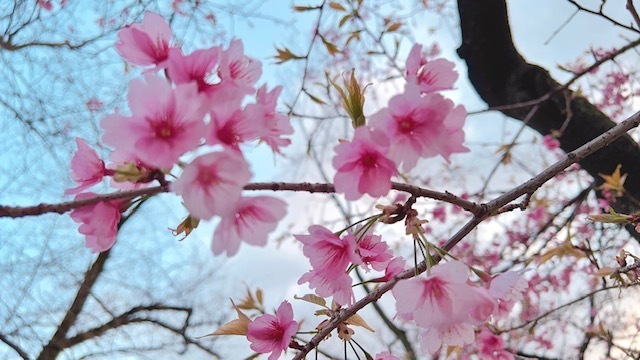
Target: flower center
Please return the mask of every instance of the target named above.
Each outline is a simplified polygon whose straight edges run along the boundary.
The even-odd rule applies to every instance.
[[[154,128],[155,132],[155,136],[162,139],[166,139],[172,137],[174,134],[174,127],[172,123],[170,118],[165,117],[155,124]]]
[[[398,126],[399,131],[404,134],[412,134],[415,128],[415,121],[410,117],[405,117],[399,121]]]
[[[361,163],[363,167],[368,169],[369,168],[375,167],[377,164],[377,157],[375,153],[365,153],[361,158]]]

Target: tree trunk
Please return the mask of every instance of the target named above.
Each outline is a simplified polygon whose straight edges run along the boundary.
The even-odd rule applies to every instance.
[[[482,99],[491,107],[515,104],[535,100],[557,89],[559,85],[545,69],[527,62],[514,46],[509,25],[505,0],[457,0],[462,33],[462,45],[458,50],[459,56],[467,62],[469,79]],[[541,103],[534,115],[526,124],[544,136],[562,128],[564,123],[569,121],[559,140],[562,148],[565,152],[572,151],[611,128],[616,124],[586,99],[568,90],[555,92],[548,100]],[[629,174],[624,185],[628,195],[611,204],[616,211],[627,213],[638,211],[638,206],[634,200],[640,198],[640,146],[627,134],[580,162],[581,167],[590,174],[599,186],[603,181],[599,174],[611,174],[618,164],[622,164],[622,172]],[[505,115],[523,121],[533,106],[527,106],[502,111]],[[567,109],[569,105],[571,115],[568,119]]]

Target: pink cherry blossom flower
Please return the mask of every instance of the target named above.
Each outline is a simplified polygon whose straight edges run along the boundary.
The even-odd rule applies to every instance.
[[[400,360],[400,358],[391,354],[392,353],[386,352],[382,352],[374,355],[374,360]]]
[[[417,163],[418,159],[440,155],[448,161],[451,154],[470,151],[462,145],[464,141],[464,133],[462,129],[466,115],[465,107],[459,106],[454,108],[452,102],[438,94],[429,94],[421,96],[416,86],[407,85],[403,94],[397,95],[390,100],[388,107],[371,116],[371,126],[384,132],[390,137],[391,141],[389,156],[398,165],[402,164],[404,171],[409,172]]]
[[[172,192],[183,196],[184,204],[192,216],[201,219],[211,219],[214,215],[225,216],[232,215],[238,207],[243,187],[247,184],[251,176],[248,165],[242,156],[234,152],[225,151],[206,154],[198,157],[185,167],[179,179],[169,185]]]
[[[448,89],[452,89],[454,84],[458,77],[458,73],[454,70],[455,64],[445,59],[437,59],[429,61],[422,53],[422,45],[416,43],[412,48],[408,56],[406,64],[406,78],[408,82],[416,84],[419,88],[421,93],[428,93]]]
[[[542,143],[548,151],[553,151],[560,147],[560,143],[557,139],[550,135],[545,135],[543,138]]]
[[[218,69],[218,76],[221,80],[220,85],[213,90],[215,101],[220,102],[241,100],[244,95],[249,95],[255,93],[255,89],[253,87],[260,77],[262,73],[261,63],[260,62],[245,55],[242,41],[234,38],[227,49],[221,52],[219,68]]]
[[[367,233],[357,242],[357,250],[362,260],[363,266],[366,272],[370,271],[369,265],[370,267],[377,271],[383,271],[393,256],[393,252],[389,248],[387,243],[381,240],[381,236]]]
[[[389,148],[389,140],[381,131],[373,130],[365,126],[356,128],[353,140],[349,142],[344,142],[335,147],[336,155],[333,159],[333,165],[337,170],[334,181],[337,192],[344,193],[347,200],[357,200],[365,193],[374,197],[385,196],[391,188],[391,177],[397,175],[395,164],[386,156]]]
[[[101,125],[104,130],[103,141],[107,144],[130,153],[134,153],[146,164],[161,168],[171,168],[185,152],[195,149],[199,144],[205,128],[201,106],[201,99],[197,95],[196,84],[190,84],[178,85],[174,90],[166,79],[151,75],[147,75],[142,79],[131,80],[128,98],[129,105],[132,111],[132,117],[126,117],[116,114],[104,118]]]
[[[318,225],[314,225],[309,228],[309,235],[293,235],[296,239],[303,243],[303,253],[309,260],[314,270],[321,270],[338,274],[344,273],[349,264],[360,265],[361,259],[357,252],[357,246],[355,236],[348,234],[342,239],[325,227]]]
[[[331,269],[313,269],[306,273],[299,279],[298,284],[301,285],[305,283],[309,283],[309,288],[314,289],[317,295],[324,298],[331,296],[333,296],[333,300],[336,304],[349,306],[353,304],[355,299],[352,287],[352,278],[345,272],[346,268],[341,272],[332,271]]]
[[[489,292],[493,298],[497,300],[497,305],[493,314],[498,317],[503,317],[509,314],[516,301],[522,301],[524,298],[523,294],[529,286],[528,282],[522,275],[523,271],[508,271],[493,277],[489,285]]]
[[[172,37],[172,33],[169,25],[165,19],[159,15],[151,12],[146,12],[142,23],[137,23],[126,27],[118,32],[118,36],[119,40],[115,46],[117,50],[124,59],[134,64],[144,66],[155,65],[159,67],[163,67],[169,55],[170,42]]]
[[[80,185],[77,187],[65,190],[65,194],[77,194],[87,189],[100,182],[107,173],[108,171],[105,167],[104,161],[100,159],[96,151],[89,146],[83,138],[76,138],[77,150],[72,159],[70,167],[72,171],[71,176],[74,181]]]
[[[422,350],[430,354],[434,353],[444,344],[451,346],[456,346],[463,347],[464,345],[473,343],[475,335],[473,327],[471,324],[463,322],[451,322],[449,323],[442,323],[428,328],[422,331],[420,335],[420,341]]]
[[[104,107],[104,103],[100,100],[96,98],[91,98],[86,102],[86,106],[88,110],[92,113],[96,113],[100,111]]]
[[[401,318],[407,320],[414,320],[417,325],[425,330],[421,334],[422,348],[429,353],[433,353],[444,344],[455,346],[461,346],[472,343],[474,339],[474,331],[473,326],[482,323],[488,319],[495,306],[495,300],[491,297],[486,289],[475,286],[468,282],[468,268],[458,260],[449,262],[432,267],[429,274],[425,277],[419,276],[399,282],[392,291],[397,303],[397,315]]]
[[[474,293],[473,297],[467,299],[467,309],[469,313],[469,319],[467,321],[474,325],[478,325],[487,321],[494,311],[497,305],[496,299],[492,297],[487,289],[479,286],[471,285]]]
[[[445,206],[437,206],[433,211],[432,215],[434,220],[438,220],[438,221],[443,223],[446,222],[447,212]]]
[[[492,333],[484,327],[476,338],[476,345],[479,351],[479,355],[483,358],[489,359],[504,360],[510,360],[514,359],[514,355],[505,350],[505,346],[504,341],[501,337]]]
[[[47,11],[51,11],[53,8],[53,4],[51,0],[37,0],[37,5],[41,8]]]
[[[404,258],[400,257],[396,257],[389,261],[385,269],[385,276],[377,280],[381,282],[386,282],[391,280],[397,275],[404,271],[406,266]]]
[[[257,104],[250,104],[246,106],[247,111],[253,111],[255,115],[266,128],[264,133],[260,136],[260,140],[266,143],[276,153],[281,153],[280,147],[285,147],[291,144],[291,140],[282,136],[287,135],[291,135],[294,131],[290,123],[290,119],[286,115],[276,112],[277,100],[282,90],[282,86],[278,86],[268,92],[265,84],[258,89],[256,96]]]
[[[298,323],[293,318],[293,310],[291,304],[285,300],[276,311],[275,316],[270,314],[260,315],[248,325],[247,338],[251,343],[250,348],[259,353],[271,353],[267,360],[275,360],[279,358],[283,351],[287,349],[298,328]]]
[[[432,267],[428,276],[417,276],[400,282],[393,288],[392,292],[396,300],[398,316],[406,320],[415,320],[417,325],[426,328],[437,325],[455,322],[466,322],[469,317],[468,299],[473,298],[476,293],[471,285],[467,284],[468,274],[468,267],[457,261],[449,261],[449,262]]]
[[[211,107],[210,116],[211,120],[207,127],[207,136],[206,140],[207,144],[213,145],[220,144],[226,147],[239,151],[239,145],[244,142],[258,139],[260,135],[267,131],[266,126],[262,120],[260,114],[256,114],[251,108],[241,109],[233,102],[225,102]]]
[[[310,235],[293,235],[303,243],[303,253],[309,260],[313,268],[310,272],[306,273],[299,279],[298,284],[309,283],[310,288],[315,290],[316,294],[322,297],[333,296],[336,303],[343,305],[351,305],[354,300],[353,291],[351,287],[352,281],[350,277],[346,272],[347,268],[350,264],[359,265],[362,261],[357,251],[356,238],[349,233],[342,239],[327,229],[317,224],[309,228]]]
[[[267,242],[269,233],[276,229],[278,223],[286,214],[286,208],[287,204],[283,201],[274,197],[262,196],[255,197],[243,197],[239,202],[237,210],[233,213],[222,218],[215,231],[212,245],[213,253],[217,255],[226,252],[227,256],[232,256],[236,254],[239,249],[241,241],[257,246],[265,246]]]
[[[74,209],[70,214],[71,218],[76,222],[81,224],[78,230],[80,233],[85,235],[86,245],[92,252],[103,252],[111,248],[115,242],[119,223],[121,215],[121,208],[127,202],[121,201],[110,201],[106,202],[100,202],[94,205],[89,205]],[[84,193],[76,196],[75,200],[90,198],[97,195],[94,193]]]
[[[175,84],[186,84],[194,81],[198,86],[198,92],[207,94],[215,85],[213,78],[219,61],[220,51],[219,46],[207,49],[201,50],[197,50],[190,54],[185,56],[180,49],[176,48],[170,50],[167,65],[168,75]]]

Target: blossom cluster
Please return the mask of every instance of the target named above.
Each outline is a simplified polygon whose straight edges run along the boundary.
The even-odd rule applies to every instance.
[[[102,119],[102,142],[113,148],[108,166],[83,139],[77,139],[78,150],[71,161],[72,177],[78,187],[67,190],[66,194],[78,194],[76,199],[85,198],[83,191],[102,181],[105,176],[112,176],[112,187],[123,189],[142,187],[155,180],[182,198],[191,218],[208,220],[217,215],[221,219],[214,236],[213,253],[234,255],[242,242],[265,246],[269,234],[286,213],[286,203],[277,198],[265,196],[245,197],[241,192],[252,176],[241,149],[242,144],[252,141],[262,141],[276,153],[291,143],[286,136],[293,133],[288,117],[275,111],[281,87],[268,90],[266,85],[255,88],[262,71],[260,62],[245,55],[242,42],[235,38],[226,49],[221,46],[198,50],[186,55],[172,40],[173,35],[168,23],[159,14],[145,13],[143,22],[122,29],[118,34],[117,50],[128,63],[146,68],[143,76],[130,82],[127,98],[131,115],[113,114]],[[113,201],[80,208],[72,212],[72,218],[81,224],[81,232],[86,235],[87,246],[94,251],[107,251],[115,242],[118,221],[127,204]],[[164,177],[178,166],[183,170],[177,179],[169,184]],[[193,160],[185,164],[182,159],[191,151]],[[95,224],[106,224],[101,230]]]
[[[440,155],[449,162],[451,154],[470,151],[464,145],[464,132],[462,128],[466,117],[466,111],[462,105],[454,106],[453,102],[441,95],[438,91],[452,89],[457,76],[452,63],[443,59],[428,60],[422,52],[422,46],[416,43],[407,58],[404,92],[391,98],[387,107],[372,115],[368,124],[356,128],[353,139],[339,144],[335,149],[336,155],[333,160],[333,166],[338,170],[333,180],[337,191],[345,194],[346,200],[357,200],[364,194],[377,197],[386,195],[391,188],[391,177],[398,175],[397,167],[401,167],[404,172],[410,172],[417,164],[419,159]]]
[[[155,181],[169,191],[181,197],[190,215],[180,227],[192,229],[199,221],[220,217],[212,247],[214,254],[236,255],[242,242],[262,247],[286,213],[287,204],[278,198],[267,196],[244,197],[243,190],[253,176],[242,151],[242,145],[256,140],[267,145],[276,155],[292,142],[286,137],[294,132],[287,117],[275,111],[282,87],[256,86],[262,71],[260,62],[245,55],[242,42],[234,39],[227,47],[219,46],[186,53],[175,43],[168,23],[158,14],[146,13],[143,22],[123,29],[118,33],[117,50],[125,61],[144,68],[142,76],[130,82],[127,97],[130,114],[114,113],[101,120],[102,142],[112,148],[108,164],[82,139],[76,139],[78,149],[71,161],[72,178],[78,185],[65,192],[79,200],[96,195],[86,191],[109,176],[115,189],[142,188]],[[353,138],[336,146],[333,160],[335,189],[351,201],[359,199],[365,194],[375,197],[386,196],[391,189],[391,178],[416,167],[419,160],[440,155],[448,162],[453,154],[469,151],[463,144],[466,110],[443,96],[439,91],[452,89],[457,76],[452,63],[443,59],[429,60],[420,45],[414,45],[407,59],[404,91],[390,100],[387,106],[356,125]],[[474,341],[476,326],[509,313],[524,289],[521,274],[509,273],[483,279],[485,286],[469,280],[469,268],[460,261],[451,260],[445,263],[430,266],[426,274],[399,281],[393,289],[398,318],[413,322],[422,329],[422,348],[433,354],[444,344],[461,347]],[[388,244],[372,232],[374,220],[361,227],[349,228],[343,236],[319,225],[310,226],[307,234],[295,235],[312,267],[297,282],[308,285],[321,298],[333,297],[335,307],[349,306],[356,302],[350,272],[356,267],[383,273],[373,282],[387,282],[406,270],[404,259],[395,256]],[[122,214],[132,205],[127,200],[113,200],[77,208],[71,214],[72,219],[80,224],[79,231],[86,236],[87,246],[94,252],[106,251],[113,246]],[[245,332],[253,350],[262,353],[271,353],[269,360],[278,359],[298,330],[291,305],[285,300],[272,316],[264,313],[248,323]],[[483,337],[495,345],[483,347],[482,352],[509,358],[509,354],[500,349],[500,340],[487,333]],[[407,216],[407,233],[420,234],[423,222],[412,208],[413,216]],[[380,353],[375,358],[394,359],[392,354]]]
[[[492,317],[497,320],[508,315],[517,301],[522,299],[522,293],[526,288],[527,283],[520,273],[511,271],[493,277],[485,276],[485,286],[471,282],[469,278],[469,267],[458,261],[450,261],[430,268],[426,274],[399,281],[392,290],[393,295],[396,300],[397,317],[406,321],[412,321],[422,329],[421,342],[424,351],[433,354],[444,344],[452,346],[462,346],[473,343],[475,336],[475,327],[488,321]],[[377,271],[384,271],[384,276],[373,281],[388,281],[405,270],[404,260],[399,257],[393,257],[393,253],[386,242],[378,235],[374,235],[370,232],[360,233],[356,231],[341,237],[322,226],[314,225],[309,228],[309,234],[295,236],[303,245],[303,252],[310,262],[313,269],[300,277],[299,284],[308,283],[318,296],[325,298],[333,295],[333,302],[339,305],[352,305],[354,300],[353,286],[349,271],[353,266],[361,266],[368,272],[371,268]],[[513,356],[505,351],[503,355],[506,359]]]

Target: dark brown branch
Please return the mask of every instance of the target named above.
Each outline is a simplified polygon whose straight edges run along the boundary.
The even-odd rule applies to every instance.
[[[17,345],[7,338],[4,334],[0,333],[0,341],[4,343],[12,349],[23,359],[28,360],[29,358],[28,354]]]
[[[159,304],[152,304],[154,305],[142,306],[136,306],[117,316],[115,316],[109,321],[99,326],[77,334],[74,336],[64,340],[59,343],[59,346],[64,349],[69,348],[83,342],[100,336],[108,331],[134,322],[145,321],[148,319],[140,317],[139,313],[157,311],[170,311],[185,312],[189,316],[192,310],[190,308],[167,306]]]
[[[90,198],[55,204],[40,204],[35,206],[23,207],[0,206],[0,217],[10,217],[14,218],[39,215],[47,213],[57,213],[62,214],[80,207],[95,204],[99,202],[123,199],[132,199],[141,196],[149,196],[168,191],[165,187],[157,186],[143,189],[132,190],[100,195]],[[439,192],[407,184],[392,182],[392,188],[399,191],[407,192],[416,197],[424,197],[451,203],[475,214],[481,210],[479,205],[475,203],[456,196],[448,192]],[[333,184],[323,183],[295,183],[271,182],[269,183],[250,183],[243,188],[247,190],[297,191],[313,193],[336,193]]]
[[[74,300],[54,334],[48,343],[44,347],[36,359],[41,360],[55,359],[65,347],[63,347],[68,333],[70,329],[74,324],[89,296],[95,283],[102,272],[105,264],[110,254],[110,249],[99,254],[96,260],[87,272]]]
[[[55,204],[40,204],[35,206],[25,207],[0,206],[0,217],[10,217],[15,218],[20,217],[40,215],[47,213],[55,213],[62,214],[80,207],[94,204],[105,201],[124,199],[131,199],[139,196],[154,195],[164,191],[161,186],[147,188],[100,195],[90,198]]]

